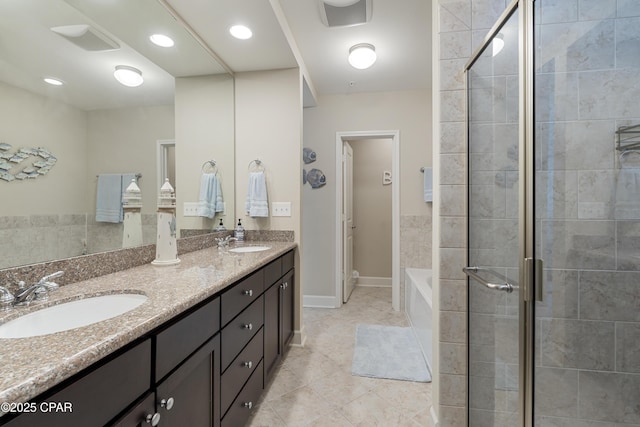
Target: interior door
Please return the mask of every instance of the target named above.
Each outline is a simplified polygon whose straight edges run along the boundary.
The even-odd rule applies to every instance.
[[[353,221],[353,150],[348,142],[344,142],[343,146],[343,239],[343,302],[347,302],[355,286],[355,281],[353,277],[353,230],[355,227]]]
[[[464,268],[468,276],[468,356],[469,426],[522,426],[520,367],[520,302],[518,281],[520,276],[520,224],[519,220],[520,176],[519,154],[520,140],[519,99],[518,12],[515,8],[511,15],[507,16],[484,51],[471,62],[467,69],[468,97],[469,160],[468,205],[468,267]]]

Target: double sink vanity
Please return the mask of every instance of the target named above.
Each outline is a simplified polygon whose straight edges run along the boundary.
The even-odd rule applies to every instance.
[[[293,337],[295,242],[269,242],[263,245],[252,243],[221,250],[213,247],[181,255],[180,265],[156,267],[149,264],[64,286],[52,292],[48,300],[25,307],[13,308],[0,314],[0,336],[17,338],[0,338],[0,356],[5,367],[0,380],[1,426],[64,426],[240,426],[244,425],[270,377]],[[43,323],[28,322],[30,316],[42,316]]]

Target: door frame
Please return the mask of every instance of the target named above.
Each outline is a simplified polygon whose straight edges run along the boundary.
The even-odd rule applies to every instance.
[[[470,135],[468,124],[470,109],[468,102],[468,72],[480,55],[487,49],[506,21],[517,11],[518,15],[518,60],[519,68],[518,75],[519,89],[518,93],[519,117],[518,145],[519,161],[519,181],[518,185],[519,197],[519,223],[518,228],[519,250],[519,282],[521,286],[519,293],[519,336],[518,340],[519,356],[519,394],[518,405],[519,427],[533,427],[534,377],[535,351],[534,332],[535,324],[534,291],[542,285],[535,282],[542,279],[533,266],[535,262],[534,237],[535,218],[534,179],[535,175],[534,140],[535,119],[534,114],[534,0],[511,0],[464,67],[465,73],[465,92],[467,96],[466,121],[467,127],[467,147],[469,147]],[[469,422],[469,375],[467,374],[466,412],[468,426]],[[470,348],[468,323],[466,344],[468,353]],[[470,174],[468,169],[467,186],[469,186]],[[467,209],[469,209],[468,194],[467,196]],[[469,249],[467,246],[467,266]]]
[[[342,222],[343,182],[342,160],[343,156],[343,143],[347,141],[370,139],[392,139],[392,145],[392,274],[392,306],[395,311],[400,311],[400,176],[400,130],[375,130],[373,131],[342,131],[336,132],[336,173],[335,178],[336,190],[335,227],[336,232],[335,239],[335,261],[336,265],[335,278],[335,307],[339,308],[342,304],[343,287],[342,278],[343,248],[342,240],[343,232]]]

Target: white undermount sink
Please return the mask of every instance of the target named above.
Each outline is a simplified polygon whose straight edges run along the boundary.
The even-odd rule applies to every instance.
[[[272,248],[268,246],[243,246],[241,247],[237,247],[229,249],[230,252],[240,253],[261,252]]]
[[[149,298],[145,295],[130,293],[96,296],[75,300],[41,309],[24,315],[0,325],[0,338],[24,338],[51,334],[89,325],[123,314],[138,307]]]

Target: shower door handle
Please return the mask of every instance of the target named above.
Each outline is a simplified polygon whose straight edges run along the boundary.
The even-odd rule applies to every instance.
[[[518,286],[511,284],[506,277],[489,269],[477,267],[463,267],[463,272],[470,277],[474,279],[486,287],[490,289],[511,293],[514,289],[518,289]],[[487,272],[505,281],[503,283],[492,283],[484,279],[476,273],[480,271]]]

